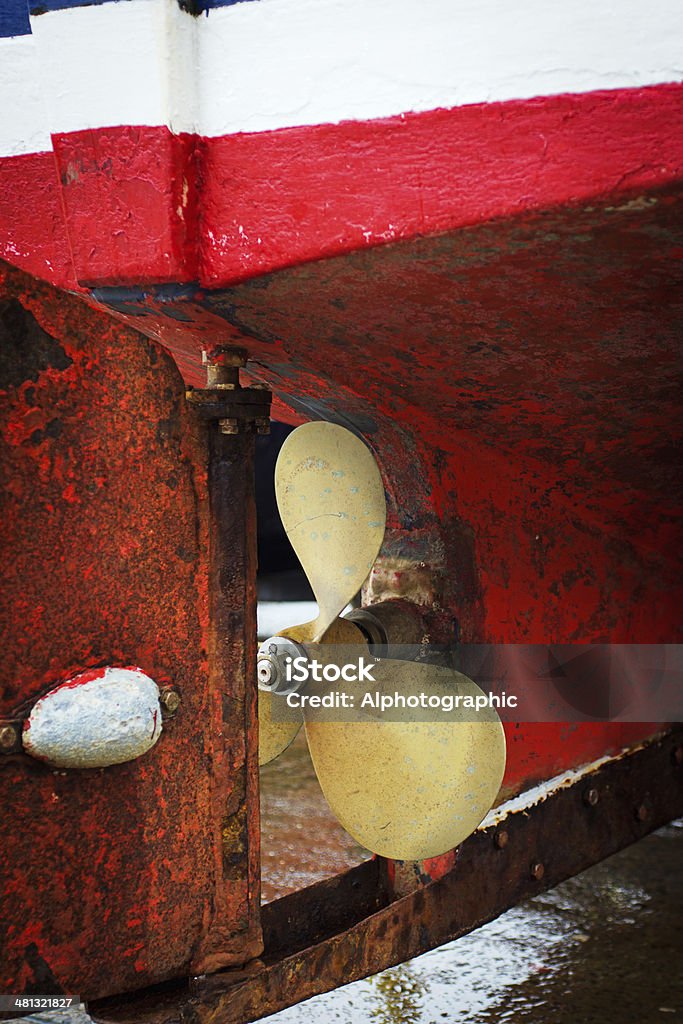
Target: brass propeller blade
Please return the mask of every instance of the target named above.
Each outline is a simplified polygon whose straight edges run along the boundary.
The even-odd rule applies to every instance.
[[[380,549],[384,535],[386,516],[386,505],[383,484],[374,457],[365,444],[349,431],[337,425],[324,422],[306,423],[291,433],[282,446],[275,469],[276,498],[283,525],[313,589],[319,611],[310,639],[319,641],[350,600],[357,594],[368,575]]]
[[[370,711],[365,719],[345,722],[317,721],[306,712],[305,726],[312,759],[323,793],[341,824],[362,846],[386,858],[417,861],[440,855],[460,844],[476,828],[493,805],[502,780],[505,763],[505,739],[502,725],[494,709],[477,710],[458,708],[437,721],[425,721],[426,710],[412,712],[413,721],[379,721],[379,712]],[[450,670],[427,664],[387,660],[377,663],[374,672],[378,694],[408,694],[480,696],[484,693],[471,679]]]
[[[274,721],[272,715],[272,702],[283,699],[267,691],[259,690],[258,699],[259,741],[259,766],[264,766],[273,760],[286,750],[293,741],[298,733],[302,722],[280,721]]]

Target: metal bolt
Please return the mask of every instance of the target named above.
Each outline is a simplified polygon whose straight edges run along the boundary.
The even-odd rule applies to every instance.
[[[509,840],[508,831],[502,830],[495,833],[494,838],[494,842],[495,846],[499,849],[504,849],[507,845]]]
[[[160,695],[160,702],[164,710],[168,716],[173,716],[177,711],[181,702],[181,697],[177,690],[171,689],[165,689]]]
[[[643,802],[636,810],[636,817],[640,822],[644,822],[648,819],[649,815],[649,810],[647,806]]]
[[[545,873],[545,869],[543,863],[539,862],[533,862],[531,866],[531,875],[535,880],[539,881],[543,878]]]
[[[272,686],[274,675],[275,675],[273,662],[265,658],[258,660],[257,671],[258,682],[266,686]]]
[[[239,367],[245,365],[245,359],[241,356],[224,355],[218,357],[216,361],[206,359],[207,375],[207,387],[212,389],[225,390],[236,390],[240,388],[239,373]]]
[[[245,367],[247,360],[247,354],[245,350],[240,348],[233,348],[219,347],[210,352],[204,351],[202,354],[202,362],[207,368],[207,374],[216,374],[218,370]]]
[[[13,750],[17,743],[18,735],[16,728],[11,725],[4,725],[0,727],[0,751],[9,752]]]
[[[586,790],[583,797],[585,805],[592,807],[596,806],[598,804],[600,797],[598,790],[594,788],[589,788],[591,789]]]
[[[239,433],[239,423],[237,419],[233,418],[219,419],[219,425],[220,429],[223,434],[232,435]]]
[[[236,368],[220,366],[209,366],[207,369],[207,388],[230,391],[239,389],[239,372]]]

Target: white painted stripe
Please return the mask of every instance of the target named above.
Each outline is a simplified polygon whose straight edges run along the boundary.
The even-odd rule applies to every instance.
[[[29,35],[0,38],[0,78],[3,101],[0,116],[0,155],[7,156],[48,151],[52,149],[42,91],[38,58],[33,38]]]
[[[180,11],[175,0],[129,0],[50,12],[30,20],[41,64],[39,77],[24,71],[32,37],[17,37],[3,42],[2,89],[14,102],[4,106],[0,153],[31,150],[45,144],[45,121],[34,89],[25,83],[41,81],[52,132],[122,125],[168,125],[175,131],[194,131],[209,136],[381,117],[475,103],[657,84],[683,80],[683,5],[676,0],[577,0],[569,2],[490,0],[262,0],[216,9],[198,19]]]
[[[40,59],[52,133],[65,133],[83,129],[122,125],[168,125],[179,131],[195,130],[194,84],[197,79],[196,69],[191,64],[196,38],[196,20],[180,10],[175,0],[130,0],[124,3],[113,3],[48,12],[30,20]]]
[[[466,104],[677,81],[683,78],[683,4],[676,0],[385,0],[264,0],[217,9],[199,24],[201,61],[200,100],[202,134],[211,136],[354,119],[361,120]]]

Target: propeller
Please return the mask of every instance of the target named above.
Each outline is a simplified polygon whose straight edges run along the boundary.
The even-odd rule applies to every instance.
[[[312,635],[308,639],[318,643],[346,606],[357,594],[368,576],[383,541],[386,518],[386,505],[382,480],[372,453],[356,436],[344,428],[325,422],[304,424],[289,435],[282,447],[276,464],[275,485],[277,503],[284,529],[307,575],[319,608],[319,616],[309,625]]]
[[[342,825],[359,843],[375,853],[392,859],[421,860],[450,851],[475,829],[496,800],[505,764],[505,740],[502,725],[494,709],[466,710],[459,701],[445,720],[425,721],[413,716],[390,722],[377,711],[366,709],[351,721],[329,721],[307,710],[303,719],[313,764],[325,797]],[[381,476],[371,451],[353,433],[335,424],[316,422],[296,428],[281,448],[275,471],[276,496],[283,525],[313,589],[320,613],[312,622],[289,628],[263,643],[259,652],[259,760],[262,765],[274,759],[293,741],[302,722],[278,720],[272,709],[288,690],[282,673],[285,655],[307,654],[317,644],[361,644],[366,640],[359,627],[339,616],[363,585],[380,550],[385,528],[386,506]],[[468,677],[438,665],[381,659],[372,667],[377,693],[425,694],[429,697],[459,696],[475,698],[484,692]]]

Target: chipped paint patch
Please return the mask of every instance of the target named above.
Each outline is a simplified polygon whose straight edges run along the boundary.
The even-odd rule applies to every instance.
[[[575,784],[584,778],[591,775],[606,765],[618,761],[628,754],[632,754],[645,747],[647,743],[640,743],[624,749],[614,756],[605,756],[580,767],[568,770],[552,778],[530,788],[490,811],[479,827],[482,830],[498,824],[511,815],[527,811],[550,797],[559,790]]]

